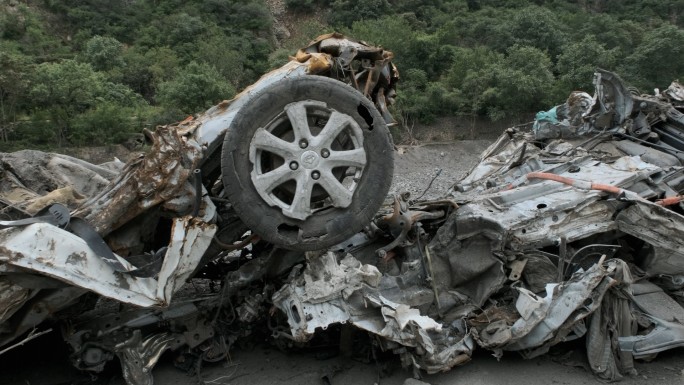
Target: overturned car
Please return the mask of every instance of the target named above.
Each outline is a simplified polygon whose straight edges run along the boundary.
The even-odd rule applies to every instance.
[[[566,103],[540,115],[531,129],[510,128],[482,154],[481,161],[440,200],[414,201],[405,193],[382,205],[392,176],[392,143],[386,126],[398,76],[387,51],[335,35],[321,36],[284,67],[269,74],[231,101],[220,104],[198,117],[151,132],[151,151],[117,171],[61,156],[24,152],[3,155],[0,236],[0,322],[0,344],[7,345],[20,338],[36,338],[35,325],[59,322],[77,368],[96,373],[117,356],[128,384],[151,384],[151,370],[164,351],[175,351],[188,368],[225,359],[233,343],[265,332],[280,347],[300,346],[331,325],[344,324],[369,333],[378,348],[398,354],[404,366],[433,374],[466,363],[476,348],[538,356],[557,343],[585,337],[590,367],[601,378],[612,380],[635,373],[633,361],[684,344],[684,308],[680,305],[684,280],[682,195],[684,189],[683,92],[678,82],[655,97],[631,92],[614,73],[597,71],[595,96],[573,92]]]
[[[196,117],[146,133],[151,145],[149,151],[127,163],[98,166],[66,156],[29,151],[1,155],[0,177],[0,346],[8,345],[29,331],[29,339],[37,336],[32,330],[46,320],[70,319],[64,337],[74,350],[73,363],[82,370],[99,371],[110,358],[119,355],[128,383],[151,382],[150,370],[163,350],[183,348],[194,349],[216,341],[215,315],[236,293],[173,299],[188,279],[208,274],[215,278],[224,270],[207,268],[211,264],[244,266],[245,257],[260,265],[257,251],[264,250],[278,258],[279,250],[315,250],[327,248],[349,238],[368,224],[382,204],[392,180],[393,144],[386,124],[393,122],[387,107],[393,103],[398,73],[391,61],[393,53],[335,34],[320,36],[282,67],[267,74],[231,100],[227,100]],[[235,289],[250,285],[251,278],[238,270],[234,279],[221,276]],[[102,311],[104,298],[115,302],[117,311]],[[163,330],[148,330],[161,321],[173,325]],[[246,247],[254,252],[234,255]],[[260,267],[253,274],[263,275]]]

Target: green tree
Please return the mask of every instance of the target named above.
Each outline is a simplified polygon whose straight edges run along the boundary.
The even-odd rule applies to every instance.
[[[559,86],[566,95],[571,90],[581,90],[590,92],[594,89],[592,84],[593,74],[596,68],[601,68],[609,70],[614,70],[617,63],[617,56],[616,49],[608,50],[592,36],[587,36],[582,41],[566,45],[558,59],[556,67],[559,77]]]
[[[128,107],[135,108],[149,105],[147,101],[140,95],[127,86],[119,83],[105,82],[102,92],[98,98],[98,105],[101,101],[118,105],[122,107]]]
[[[6,11],[3,7],[3,15],[0,16],[0,31],[3,37],[20,43],[21,52],[26,55],[36,57],[41,60],[49,60],[56,56],[68,54],[68,50],[62,43],[60,38],[47,30],[47,24],[40,12],[34,7],[30,7],[24,4],[18,4],[15,9]]]
[[[639,44],[642,39],[644,27],[640,25],[632,20],[624,19],[619,19],[612,15],[608,14],[595,14],[578,13],[564,16],[567,19],[565,23],[573,33],[572,38],[574,42],[578,42],[589,36],[594,36],[594,38],[608,49],[617,49],[621,56],[626,52],[631,52]]]
[[[81,53],[83,60],[91,65],[96,71],[107,71],[113,68],[123,66],[124,63],[122,55],[123,45],[115,38],[96,35],[86,42]]]
[[[99,102],[92,108],[78,115],[73,119],[72,126],[72,133],[70,137],[70,143],[73,145],[82,146],[86,145],[91,146],[122,142],[129,138],[134,132],[141,132],[145,122],[141,118],[140,114],[144,113],[144,108],[124,105],[114,102],[105,100]]]
[[[508,43],[511,39],[509,31],[511,27],[510,25],[511,11],[507,12],[489,7],[486,7],[475,12],[462,12],[452,14],[450,20],[443,25],[439,30],[442,43],[473,48],[471,47],[483,46],[498,49],[503,39]]]
[[[18,39],[22,37],[27,30],[26,19],[27,7],[23,7],[16,10],[7,10],[0,15],[0,37],[8,39]]]
[[[645,89],[667,86],[671,80],[682,77],[682,13],[684,0],[458,0],[286,0],[286,5],[322,15],[290,27],[290,37],[273,36],[272,18],[264,0],[49,0],[34,2],[10,2],[0,6],[0,121],[9,142],[50,139],[50,143],[98,141],[98,127],[112,126],[117,133],[139,128],[141,119],[163,123],[179,117],[180,111],[197,112],[252,82],[317,35],[337,29],[347,35],[393,51],[401,76],[396,107],[406,117],[428,121],[443,114],[481,114],[496,118],[547,107],[575,88],[590,89],[591,73],[595,67],[614,68],[630,82]],[[67,105],[62,89],[67,84],[78,84]],[[62,60],[74,59],[90,67],[89,71]],[[46,74],[68,66],[63,78]],[[81,75],[81,85],[68,71]],[[16,127],[8,138],[8,127]],[[333,24],[321,23],[325,18]]]
[[[485,46],[479,46],[472,48],[457,47],[454,53],[454,60],[448,71],[446,71],[445,81],[449,87],[456,89],[462,88],[465,80],[469,73],[476,72],[495,64],[502,62],[504,58],[503,54],[494,51],[490,48]]]
[[[334,0],[330,5],[329,22],[335,26],[343,26],[350,27],[354,21],[365,20],[378,19],[389,13],[390,5],[387,0]]]
[[[288,8],[295,11],[302,12],[310,12],[314,10],[317,5],[318,5],[319,1],[315,0],[286,0],[285,2]]]
[[[241,51],[237,49],[235,39],[222,34],[217,34],[200,42],[198,46],[198,59],[213,67],[236,88],[240,86],[248,73],[245,72],[245,65],[246,57]]]
[[[184,68],[172,79],[161,84],[159,89],[158,100],[164,107],[176,109],[185,114],[189,114],[198,112],[222,100],[231,98],[234,94],[235,90],[230,83],[223,78],[215,68],[203,63],[191,62]]]
[[[193,43],[206,29],[206,23],[198,16],[190,15],[184,12],[173,14],[169,16],[163,21],[161,30],[163,34],[163,41],[166,45],[177,46],[183,43]]]
[[[354,22],[347,34],[357,39],[367,41],[368,43],[385,47],[395,54],[395,63],[404,71],[410,68],[419,68],[424,70],[432,80],[450,67],[452,56],[451,47],[440,43],[437,36],[424,33],[418,30],[402,17],[395,17],[387,16],[377,19],[371,19]]]
[[[267,32],[271,29],[272,18],[268,9],[263,1],[243,0],[206,0],[201,2],[201,9],[204,14],[211,15],[218,25],[227,30],[225,31],[232,35],[236,32],[243,33],[247,31],[256,32]]]
[[[681,26],[684,21],[681,16],[684,14],[684,3],[680,0],[603,0],[599,1],[594,1],[594,10],[598,12],[604,12],[627,16],[632,19],[642,22],[647,22],[654,19],[667,20],[673,24]]]
[[[546,106],[551,102],[547,99],[552,93],[555,81],[552,71],[552,64],[548,55],[537,48],[528,46],[512,46],[503,59],[476,70],[469,71],[463,81],[461,90],[470,106],[463,106],[476,114],[485,114],[494,120],[516,113],[534,111]]]
[[[137,46],[127,49],[123,54],[123,59],[125,64],[122,71],[122,83],[131,88],[132,90],[141,95],[150,103],[154,100],[158,86],[163,82],[173,78],[178,70],[180,60],[172,49],[166,46],[147,49]]]
[[[410,69],[403,73],[402,85],[398,90],[397,104],[395,109],[398,113],[398,117],[405,126],[411,126],[413,122],[418,121],[429,123],[439,116],[443,116],[456,115],[459,101],[459,91],[450,89],[441,81],[436,82],[428,80],[428,76],[426,72],[420,69]]]
[[[27,71],[31,65],[29,59],[23,55],[0,51],[0,78],[0,141],[7,142],[15,128],[17,121],[17,115],[22,103],[26,102],[25,97],[28,87],[28,76]]]
[[[564,25],[559,21],[557,16],[549,9],[537,6],[529,6],[515,11],[511,19],[505,17],[497,24],[501,37],[498,41],[497,47],[502,51],[513,45],[534,47],[544,52],[548,52],[551,58],[555,58],[561,51],[562,47],[567,41]]]
[[[65,60],[55,63],[44,63],[37,66],[33,75],[32,86],[30,93],[35,102],[35,106],[49,111],[50,118],[55,129],[55,140],[59,146],[66,145],[71,134],[71,123],[76,115],[85,111],[96,103],[96,98],[101,95],[104,88],[105,80],[101,74],[93,70],[90,64],[77,62],[73,60]]]
[[[625,60],[623,70],[635,85],[648,89],[656,87],[667,87],[673,79],[681,79],[684,75],[684,30],[670,24],[666,24],[645,33],[643,41]]]

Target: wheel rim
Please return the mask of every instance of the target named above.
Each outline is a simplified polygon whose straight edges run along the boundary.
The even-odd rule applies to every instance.
[[[366,164],[367,157],[363,145],[363,132],[354,119],[329,107],[323,102],[308,100],[287,104],[281,113],[263,127],[258,128],[250,142],[249,157],[252,164],[251,179],[258,194],[271,206],[280,208],[285,216],[303,221],[316,212],[333,207],[344,208],[349,206]]]

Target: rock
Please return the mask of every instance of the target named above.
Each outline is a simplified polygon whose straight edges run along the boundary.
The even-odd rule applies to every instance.
[[[276,25],[274,28],[274,33],[276,37],[278,40],[282,40],[290,37],[291,35],[290,31],[283,25]]]

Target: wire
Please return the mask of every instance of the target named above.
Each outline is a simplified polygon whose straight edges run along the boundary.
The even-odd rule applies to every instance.
[[[676,155],[671,153],[683,153],[684,151],[682,151],[653,143],[638,138],[627,134],[621,133],[618,134],[618,136],[621,136],[631,140],[646,144],[648,146],[653,148],[657,148],[672,155]]]
[[[416,200],[418,200],[422,198],[425,194],[431,187],[436,178],[441,174],[442,170],[441,167],[429,183],[425,190],[424,190],[420,196],[415,199]]]

